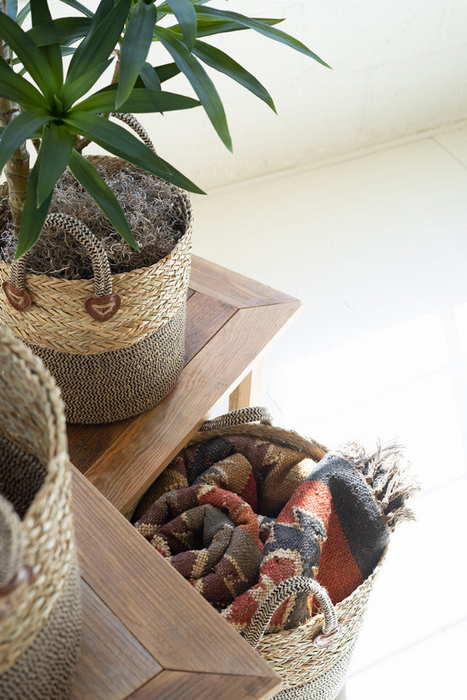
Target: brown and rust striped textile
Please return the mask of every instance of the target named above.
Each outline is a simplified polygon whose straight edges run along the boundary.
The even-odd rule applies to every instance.
[[[402,470],[399,451],[392,446],[368,456],[355,444],[338,453],[327,453],[318,463],[282,443],[243,434],[240,426],[237,434],[209,437],[187,447],[174,459],[140,503],[135,514],[136,527],[152,544],[240,632],[246,629],[260,604],[278,583],[293,576],[313,577],[325,587],[335,604],[343,600],[370,575],[378,563],[388,543],[390,532],[399,520],[412,517],[404,502],[416,488],[415,483]],[[279,607],[269,624],[268,633],[294,628],[307,622],[314,613],[312,595],[294,595]]]

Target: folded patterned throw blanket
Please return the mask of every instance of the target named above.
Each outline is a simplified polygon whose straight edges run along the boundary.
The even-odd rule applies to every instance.
[[[371,457],[355,444],[334,453],[293,433],[268,426],[249,425],[222,430],[222,434],[202,433],[174,459],[143,499],[135,513],[136,529],[240,632],[247,628],[259,605],[279,582],[296,575],[314,578],[326,588],[334,604],[343,600],[370,575],[378,563],[388,543],[390,532],[400,520],[413,517],[404,501],[418,488],[401,467],[400,453],[396,447],[380,448]],[[313,596],[305,593],[293,596],[278,608],[269,624],[268,633],[294,628],[309,621],[313,614]]]

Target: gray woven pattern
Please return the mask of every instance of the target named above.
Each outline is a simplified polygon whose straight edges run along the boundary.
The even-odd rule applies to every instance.
[[[150,138],[148,133],[141,124],[132,114],[120,113],[111,113],[111,116],[118,119],[122,121],[132,128],[138,135],[145,144],[154,152],[155,152],[154,146]]]
[[[48,215],[44,225],[44,230],[51,228],[59,228],[74,237],[77,241],[83,245],[91,257],[94,273],[95,295],[97,297],[106,296],[112,294],[112,279],[108,259],[104,249],[101,243],[87,227],[79,221],[70,216],[58,213]],[[25,269],[27,254],[11,265],[10,276],[10,282],[22,291],[25,287]]]
[[[277,608],[286,600],[295,594],[304,592],[312,593],[319,604],[324,617],[323,634],[328,635],[332,633],[337,627],[338,622],[336,610],[331,601],[325,589],[314,579],[298,576],[287,579],[276,586],[261,605],[253,618],[250,626],[244,636],[247,642],[255,647],[259,644],[270,621]]]
[[[185,347],[185,305],[171,321],[147,338],[128,348],[91,355],[64,353],[30,344],[33,353],[40,357],[60,387],[68,422],[85,424],[112,422],[134,416],[155,405],[173,388],[183,367]]]
[[[353,653],[354,647],[351,647],[330,669],[312,681],[303,685],[281,691],[273,697],[276,700],[335,700],[343,686],[348,669]]]
[[[248,407],[234,410],[228,413],[211,420],[207,421],[201,426],[200,431],[205,431],[216,430],[232,426],[242,425],[256,422],[260,422],[264,424],[270,424],[272,421],[272,416],[265,407]]]
[[[14,507],[19,517],[23,518],[33,499],[44,481],[46,474],[46,469],[37,458],[24,452],[5,437],[0,435],[0,463],[2,467],[0,471],[0,492]]]
[[[0,675],[0,700],[66,700],[69,696],[69,692],[77,659],[81,636],[80,580],[76,561],[70,571],[65,589],[55,606],[46,625],[36,638],[32,645],[8,671]]]

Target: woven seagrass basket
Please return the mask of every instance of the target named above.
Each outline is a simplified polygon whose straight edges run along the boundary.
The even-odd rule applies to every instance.
[[[186,223],[185,232],[172,251],[161,260],[151,266],[111,276],[108,259],[100,241],[81,223],[69,216],[54,213],[48,216],[44,228],[57,227],[74,237],[86,248],[93,263],[94,279],[65,280],[45,275],[26,274],[27,255],[11,266],[0,262],[0,277],[3,283],[3,293],[0,308],[2,321],[41,358],[61,389],[67,420],[72,423],[101,423],[117,421],[136,415],[155,405],[174,387],[184,365],[186,300],[191,262],[192,208],[188,196],[180,190],[183,212]],[[152,145],[142,127],[129,115],[113,115],[120,117],[136,130],[147,144]],[[90,156],[91,161],[111,161],[113,166],[125,162],[116,158]]]
[[[381,568],[385,555],[385,551],[372,574],[346,598],[336,605],[332,603],[325,589],[314,579],[296,576],[288,579],[276,586],[260,606],[243,636],[275,670],[283,680],[282,690],[274,696],[276,700],[335,700],[343,686],[348,669],[364,618],[372,588]],[[319,463],[328,450],[319,443],[306,439],[294,432],[271,426],[271,417],[265,408],[255,407],[235,411],[206,422],[190,444],[201,443],[214,437],[226,436],[238,433],[255,437],[260,441],[270,441],[299,452]],[[305,625],[289,630],[264,634],[274,613],[280,605],[292,595],[304,592],[313,593],[315,600],[320,604],[321,613],[316,615]]]
[[[76,557],[71,510],[71,475],[69,471],[63,406],[57,387],[40,360],[5,328],[0,327],[0,656],[0,699],[8,700],[63,700],[68,697],[81,637],[80,585]]]
[[[343,685],[364,618],[372,588],[383,562],[384,556],[372,574],[346,599],[334,606],[326,592],[315,580],[298,577],[292,578],[277,586],[259,608],[245,637],[250,644],[259,650],[262,656],[283,679],[283,690],[274,697],[278,700],[335,700]],[[263,635],[268,623],[278,606],[291,595],[305,591],[313,593],[324,612],[313,617],[309,623],[296,629]]]

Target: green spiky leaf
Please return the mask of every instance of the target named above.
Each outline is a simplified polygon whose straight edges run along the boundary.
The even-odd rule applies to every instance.
[[[145,145],[124,128],[101,117],[85,112],[71,112],[63,121],[70,126],[72,131],[90,139],[110,152],[148,171],[155,175],[184,189],[204,195],[204,192],[167,162],[159,157]]]
[[[153,34],[157,16],[157,11],[155,6],[140,0],[132,9],[129,22],[122,42],[120,58],[120,70],[117,93],[116,108],[120,109],[122,104],[126,101],[145,62],[153,39]]]
[[[58,40],[60,44],[68,44],[84,37],[88,34],[92,22],[91,18],[71,17],[69,18],[60,18],[49,22],[45,22],[38,26],[31,29],[27,32],[28,36],[33,39],[38,47],[46,46],[55,42]]]
[[[221,34],[247,30],[250,28],[235,22],[213,18],[200,18],[198,15],[197,30],[197,36],[198,38]],[[264,23],[270,26],[276,25],[284,21],[284,19],[278,19],[256,18],[256,21]],[[181,38],[182,34],[180,27],[177,24],[166,28]]]
[[[63,125],[57,125],[52,122],[44,128],[41,149],[42,154],[37,187],[37,207],[39,208],[53,192],[56,183],[69,163],[73,146],[73,137],[68,128]]]
[[[177,65],[187,78],[191,84],[216,131],[226,147],[232,151],[232,144],[224,108],[218,93],[211,79],[196,58],[190,54],[183,43],[170,32],[162,28],[156,28],[154,33],[171,55]]]
[[[145,62],[139,74],[139,76],[147,89],[161,90],[161,82],[157,73],[148,62]]]
[[[266,103],[275,112],[275,106],[271,96],[264,86],[250,73],[239,64],[226,54],[220,50],[204,42],[197,40],[194,47],[193,52],[197,57],[209,66],[220,72],[224,73],[247,89]]]
[[[14,72],[2,57],[0,57],[0,96],[18,103],[23,107],[46,107],[46,103],[44,98],[38,90],[29,82]]]
[[[24,67],[47,97],[51,97],[58,92],[60,86],[57,82],[51,68],[39,49],[31,38],[12,20],[6,15],[0,12],[0,36],[19,57]]]
[[[133,248],[139,252],[139,249],[126,219],[123,211],[117,199],[112,191],[104,181],[91,163],[74,149],[70,161],[70,168],[77,179],[98,205],[105,215],[125,241]]]
[[[255,19],[247,17],[238,13],[219,10],[196,5],[195,10],[198,16],[205,17],[210,17],[230,21],[253,30],[269,38],[279,42],[304,54],[320,63],[327,68],[331,67],[301,42],[284,32]]]
[[[94,17],[88,34],[76,50],[71,61],[65,84],[67,88],[81,76],[104,62],[113,51],[120,37],[125,22],[127,18],[131,0],[120,0],[117,5],[113,6],[113,0],[107,1],[105,3],[101,3]]]
[[[4,131],[0,147],[0,174],[9,159],[11,158],[18,147],[35,133],[38,128],[49,122],[52,118],[50,114],[45,110],[38,108],[30,108],[20,114],[8,124]]]
[[[131,92],[129,97],[125,103],[121,106],[121,111],[125,113],[141,113],[164,112],[194,108],[201,104],[195,99],[173,93],[142,88],[136,88]],[[115,91],[104,91],[92,95],[76,105],[69,113],[71,115],[76,111],[85,111],[97,114],[118,111],[115,104],[116,100]]]
[[[58,34],[56,34],[54,41],[50,44],[41,48],[40,49],[54,76],[57,86],[63,85],[63,69],[61,52],[59,43]],[[53,21],[48,6],[47,0],[31,0],[31,17],[33,27],[39,27],[43,23],[49,23]]]
[[[67,80],[61,93],[61,99],[66,108],[70,107],[75,102],[84,95],[92,88],[103,73],[113,62],[113,57],[95,66],[93,66],[70,82]]]
[[[168,0],[168,4],[178,21],[184,41],[188,51],[192,51],[197,34],[197,19],[194,7],[190,0]]]
[[[25,203],[22,215],[15,257],[15,261],[31,249],[37,241],[40,235],[46,219],[52,198],[52,192],[49,196],[39,208],[37,208],[37,189],[42,157],[40,151],[36,162],[29,176]]]

